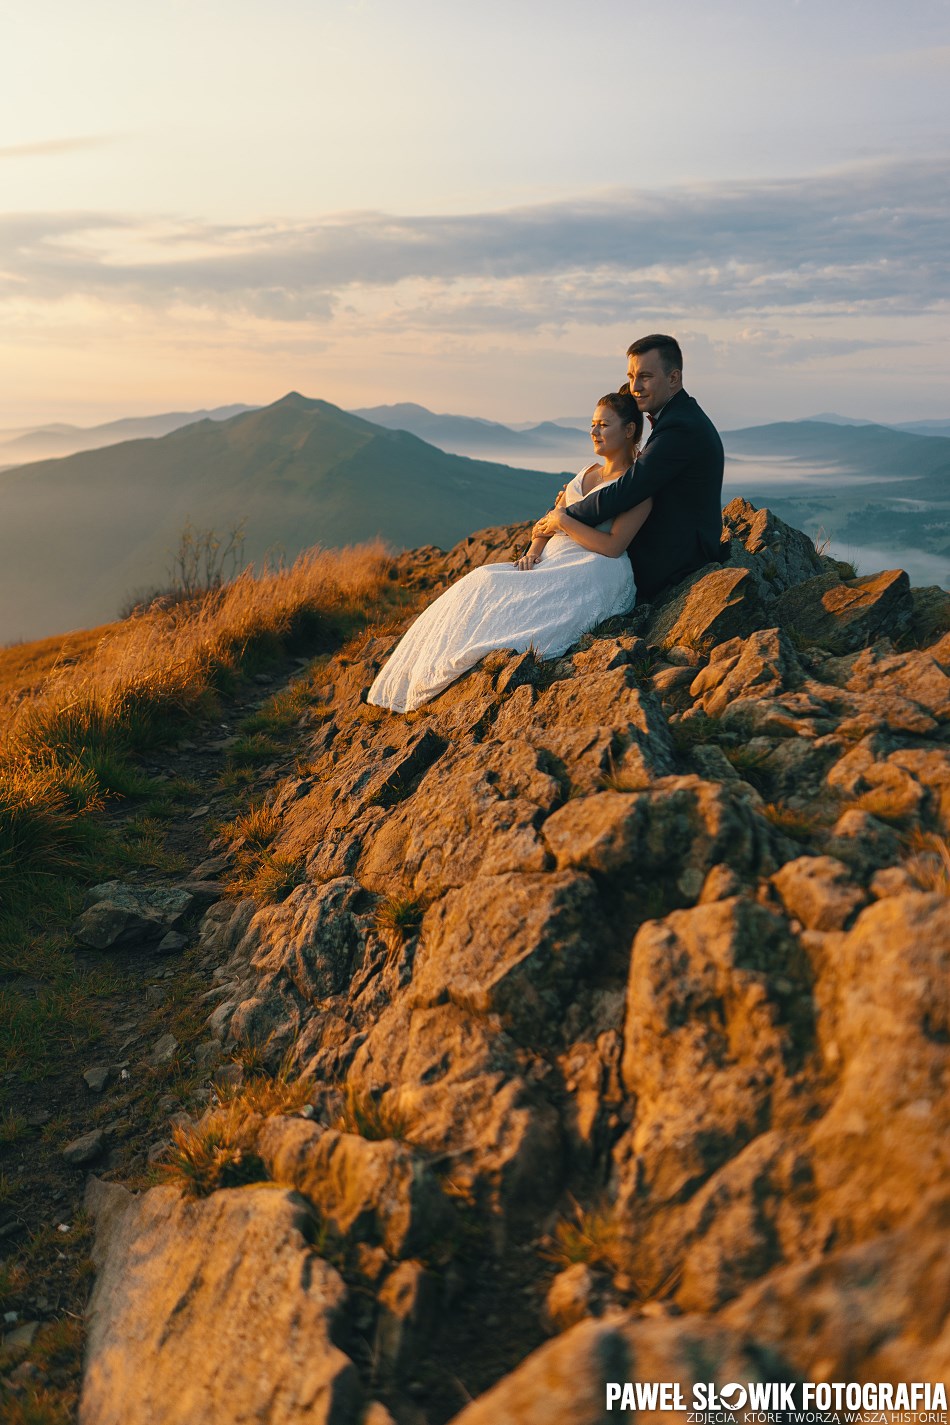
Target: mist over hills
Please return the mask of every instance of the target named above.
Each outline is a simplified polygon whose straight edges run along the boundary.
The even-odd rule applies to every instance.
[[[182,427],[204,419],[224,420],[255,408],[244,404],[234,404],[208,410],[164,413],[152,416],[126,418],[90,427],[81,427],[67,423],[56,423],[19,431],[0,431],[0,469],[32,461],[61,457],[134,439],[162,436]]]
[[[886,567],[905,567],[914,583],[950,585],[950,438],[933,433],[925,435],[883,426],[801,421],[723,432],[727,458],[724,500],[740,493],[757,504],[767,504],[783,519],[806,531],[838,557],[854,561],[862,574]]]
[[[406,432],[386,430],[326,402],[291,393],[276,403],[223,420],[202,419],[157,439],[143,439],[0,472],[0,639],[33,638],[111,619],[130,590],[162,585],[185,521],[222,532],[246,520],[246,558],[255,561],[282,551],[289,558],[313,544],[339,546],[382,535],[395,549],[433,543],[448,547],[476,528],[521,520],[546,509],[561,482],[546,474],[451,456]]]
[[[513,427],[484,419],[435,413],[413,402],[358,409],[353,413],[387,428],[408,431],[450,453],[507,460],[526,458],[529,463],[544,459],[546,468],[551,468],[553,459],[558,468],[577,469],[589,457],[590,447],[586,429],[569,428],[551,421]]]

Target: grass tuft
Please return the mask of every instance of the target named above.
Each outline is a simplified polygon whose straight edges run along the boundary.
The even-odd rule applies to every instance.
[[[824,824],[814,816],[780,802],[770,802],[761,807],[761,814],[774,826],[788,838],[802,844],[809,844],[826,829]]]
[[[623,1237],[610,1208],[600,1207],[585,1210],[573,1198],[570,1214],[561,1217],[548,1244],[542,1250],[542,1256],[563,1268],[580,1263],[613,1271],[621,1269],[623,1264]]]
[[[370,1092],[357,1090],[348,1085],[340,1115],[333,1125],[338,1131],[355,1134],[368,1140],[375,1141],[407,1139],[410,1126],[409,1117],[384,1098],[377,1099]]]
[[[418,933],[428,904],[425,898],[409,894],[397,895],[384,896],[377,905],[374,918],[378,929],[391,941],[401,945]]]
[[[242,1103],[232,1103],[224,1110],[209,1116],[208,1121],[195,1127],[175,1125],[172,1131],[172,1144],[166,1164],[162,1165],[167,1177],[179,1185],[184,1197],[205,1198],[218,1189],[239,1186],[266,1180],[267,1175],[261,1160],[254,1151],[256,1137]]]

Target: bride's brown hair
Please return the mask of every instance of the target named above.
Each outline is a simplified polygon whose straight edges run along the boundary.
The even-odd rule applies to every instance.
[[[634,443],[639,444],[643,429],[643,416],[630,392],[628,383],[624,384],[618,391],[609,393],[598,399],[597,406],[606,406],[615,412],[619,417],[624,425],[630,424],[634,425]]]

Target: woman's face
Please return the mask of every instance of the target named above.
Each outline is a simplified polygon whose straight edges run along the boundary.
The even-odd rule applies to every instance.
[[[590,430],[592,442],[597,455],[606,457],[623,451],[629,446],[628,427],[614,410],[607,406],[598,405],[592,417]]]

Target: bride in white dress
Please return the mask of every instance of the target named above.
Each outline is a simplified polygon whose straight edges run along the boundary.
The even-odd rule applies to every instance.
[[[650,499],[593,529],[565,515],[563,506],[587,495],[598,485],[619,478],[636,460],[643,419],[627,388],[599,400],[591,421],[591,438],[598,460],[574,476],[559,496],[556,508],[536,523],[530,547],[516,563],[493,563],[471,571],[428,606],[409,628],[369,689],[368,703],[406,713],[431,700],[492,650],[534,651],[543,659],[559,658],[581,635],[609,617],[625,612],[634,604],[635,588],[626,549],[653,507]]]

